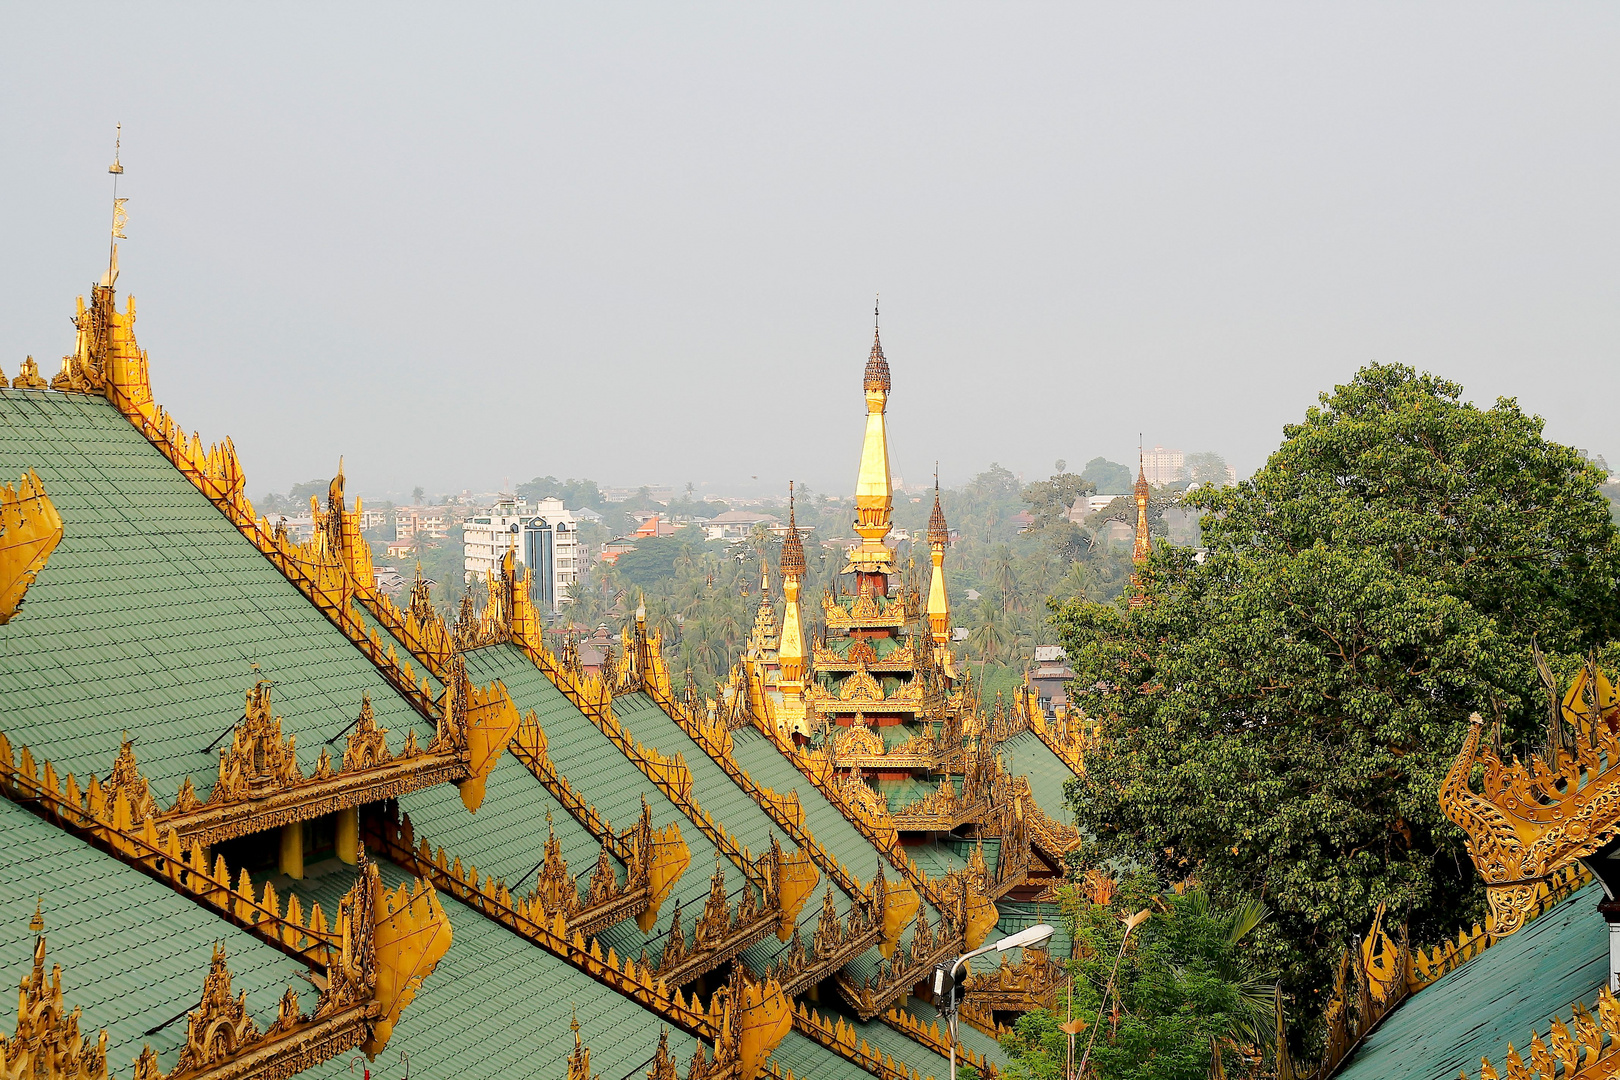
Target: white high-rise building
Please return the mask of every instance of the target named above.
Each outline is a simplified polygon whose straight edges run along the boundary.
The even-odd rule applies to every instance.
[[[504,498],[489,513],[469,518],[463,523],[464,573],[468,583],[487,580],[508,550],[513,550],[518,560],[531,570],[531,593],[536,604],[554,612],[566,601],[568,588],[577,578],[580,564],[576,521],[560,500],[553,498],[544,499],[531,509],[522,499]]]
[[[1185,454],[1180,450],[1167,449],[1161,446],[1142,452],[1142,471],[1151,486],[1161,486],[1177,482],[1185,478]]]

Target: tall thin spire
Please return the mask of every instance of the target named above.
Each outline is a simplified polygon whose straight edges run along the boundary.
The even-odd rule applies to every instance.
[[[110,241],[108,272],[102,284],[109,289],[115,285],[118,273],[117,266],[117,240],[126,238],[123,229],[127,223],[126,198],[117,197],[118,181],[124,171],[121,162],[121,121],[115,131],[115,159],[108,171],[113,177],[113,211]]]
[[[1138,607],[1145,603],[1145,587],[1140,574],[1141,568],[1150,555],[1151,547],[1147,511],[1150,499],[1150,490],[1145,475],[1145,461],[1141,438],[1139,434],[1139,472],[1134,488],[1134,498],[1137,508],[1133,561],[1136,567],[1131,579],[1132,596],[1129,602],[1131,607]]]
[[[952,669],[948,649],[950,641],[950,617],[944,567],[944,553],[949,541],[949,531],[940,498],[938,475],[938,465],[936,461],[935,476],[935,499],[926,537],[930,547],[932,570],[926,613],[931,637],[942,669],[950,676]]]
[[[797,530],[793,484],[790,480],[790,516],[779,564],[783,585],[785,602],[777,653],[777,687],[784,699],[778,715],[793,733],[808,735],[804,694],[807,668],[805,644],[799,599],[802,579],[806,569],[805,556],[802,541]]]
[[[892,491],[886,440],[886,403],[891,387],[890,370],[882,349],[878,328],[874,327],[874,341],[864,373],[863,390],[867,408],[867,420],[857,481],[855,530],[862,538],[844,571],[858,573],[861,592],[886,595],[888,582],[878,580],[892,568],[892,554],[884,543],[891,526]]]
[[[1139,472],[1134,488],[1134,498],[1137,508],[1137,516],[1133,554],[1133,561],[1140,563],[1146,560],[1151,550],[1147,513],[1150,496],[1150,490],[1145,475],[1145,458],[1139,436]]]

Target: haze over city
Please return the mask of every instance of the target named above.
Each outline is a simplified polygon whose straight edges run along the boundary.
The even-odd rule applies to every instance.
[[[1138,440],[1221,454],[1247,475],[1322,391],[1377,358],[1461,380],[1474,401],[1515,394],[1557,440],[1613,455],[1607,405],[1617,391],[1617,52],[1620,16],[1613,8],[913,6],[509,8],[466,13],[425,7],[162,10],[116,19],[100,8],[12,8],[1,45],[6,249],[0,335],[51,371],[72,342],[63,298],[85,290],[104,255],[113,124],[122,121],[130,221],[119,288],[135,293],[161,399],[235,439],[255,494],[330,473],[340,450],[358,492],[488,490],[542,473],[620,484],[705,482],[850,491],[861,412],[852,392],[870,342],[873,294],[879,293],[896,392],[890,409],[894,471],[915,483],[939,464],[948,485],[997,461],[1031,477],[1099,455],[1130,462]]]

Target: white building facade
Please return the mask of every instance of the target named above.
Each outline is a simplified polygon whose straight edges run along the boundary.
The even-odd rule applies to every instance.
[[[464,573],[467,583],[487,580],[509,549],[531,572],[531,589],[535,603],[555,612],[567,599],[567,590],[577,579],[581,565],[576,520],[559,499],[544,499],[531,509],[522,499],[507,499],[497,503],[489,513],[474,516],[463,522]]]

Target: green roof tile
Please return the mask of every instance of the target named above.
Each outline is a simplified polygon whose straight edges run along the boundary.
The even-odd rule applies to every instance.
[[[591,1069],[606,1079],[642,1075],[659,1039],[660,1018],[468,907],[441,895],[441,900],[452,925],[453,943],[414,1001],[405,1009],[380,1062],[398,1063],[400,1051],[407,1053],[413,1075],[471,1080],[562,1080],[573,1043],[570,1021],[577,1014],[581,1038],[592,1049]],[[345,867],[292,886],[304,902],[319,901],[325,910],[335,911],[338,900],[353,883],[353,870]],[[347,1059],[335,1059],[299,1075],[315,1080],[349,1080]],[[669,1046],[683,1067],[697,1045],[688,1035],[672,1028]],[[388,861],[377,863],[384,883],[391,888],[411,879],[406,872]]]
[[[0,389],[0,428],[17,437],[0,441],[0,477],[36,470],[64,522],[64,537],[26,596],[21,612],[0,633],[0,697],[6,704],[3,726],[9,738],[81,777],[108,770],[125,730],[135,739],[136,755],[160,802],[168,804],[188,774],[205,794],[217,772],[217,755],[203,749],[241,715],[245,693],[259,676],[274,680],[273,707],[298,741],[301,764],[311,770],[322,742],[357,716],[362,692],[370,694],[378,721],[397,750],[413,725],[422,738],[431,730],[358,651],[104,399],[63,393]]]
[[[1533,1031],[1545,1037],[1552,1018],[1556,1013],[1568,1024],[1575,1001],[1591,1006],[1608,977],[1609,937],[1607,924],[1596,909],[1604,893],[1595,882],[1405,1001],[1374,1030],[1337,1076],[1344,1080],[1451,1080],[1462,1070],[1476,1077],[1484,1055],[1501,1069],[1509,1041],[1523,1050]]]
[[[125,1076],[146,1042],[158,1052],[162,1068],[173,1069],[187,1029],[184,1017],[149,1036],[145,1032],[198,1005],[216,941],[226,948],[235,991],[247,993],[248,1011],[263,1028],[274,1021],[282,992],[288,985],[308,989],[298,975],[306,966],[219,919],[195,903],[6,800],[0,799],[0,829],[7,837],[0,868],[0,976],[13,985],[31,969],[34,934],[28,927],[36,898],[42,895],[48,965],[61,965],[64,997],[68,1007],[83,1007],[81,1030],[93,1042],[99,1029],[108,1030],[108,1070]]]

